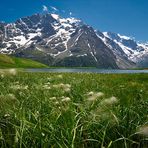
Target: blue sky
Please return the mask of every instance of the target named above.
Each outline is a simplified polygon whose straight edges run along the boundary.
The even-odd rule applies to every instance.
[[[72,16],[74,16],[81,19],[88,24],[93,26],[96,29],[98,29],[102,31],[110,31],[118,33],[129,36],[135,37],[136,40],[141,41],[148,41],[148,28],[147,30],[148,24],[148,0],[1,0],[0,9],[0,21],[11,22],[12,22],[21,17],[31,15],[35,13],[42,13],[43,6],[44,4],[47,8],[48,6],[49,12],[55,11],[50,7],[56,7],[59,11],[57,12],[61,14],[64,16],[69,16],[71,11],[72,12]]]

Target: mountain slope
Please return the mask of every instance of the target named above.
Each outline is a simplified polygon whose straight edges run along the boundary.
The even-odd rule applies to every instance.
[[[111,33],[103,33],[99,31],[96,31],[91,27],[86,24],[80,20],[73,18],[62,18],[56,14],[36,14],[31,16],[19,19],[14,23],[7,24],[3,23],[0,23],[0,53],[12,54],[19,57],[28,58],[53,66],[95,66],[99,68],[119,68],[123,69],[136,67],[136,65],[147,51],[143,44],[138,44],[134,41],[129,38],[121,36],[117,34]]]
[[[49,67],[45,65],[35,61],[33,61],[29,59],[17,58],[2,54],[0,54],[0,68],[45,68]]]

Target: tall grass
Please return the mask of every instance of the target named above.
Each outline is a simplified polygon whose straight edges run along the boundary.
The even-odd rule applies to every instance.
[[[20,72],[12,75],[11,73],[1,71],[0,74],[0,147],[5,147],[36,148],[41,147],[45,148],[47,147],[58,148],[56,147],[65,148],[88,148],[92,147],[109,148],[144,148],[148,147],[148,143],[147,139],[148,133],[148,90],[147,92],[148,84],[148,74],[134,74],[130,75],[126,74],[121,75],[109,74],[68,74],[46,73],[30,73]]]

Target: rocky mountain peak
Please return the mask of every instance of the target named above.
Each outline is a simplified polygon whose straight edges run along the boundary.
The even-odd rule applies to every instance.
[[[16,22],[7,24],[2,22],[0,24],[0,53],[8,54],[12,54],[17,56],[31,58],[35,59],[50,65],[73,66],[94,66],[104,68],[127,68],[135,66],[134,62],[136,62],[144,56],[147,52],[147,45],[139,44],[134,40],[129,37],[123,36],[122,35],[110,32],[103,32],[95,30],[90,26],[86,24],[82,21],[78,19],[70,17],[71,18],[64,18],[56,14],[45,13],[47,14],[36,14],[22,18],[18,19]]]

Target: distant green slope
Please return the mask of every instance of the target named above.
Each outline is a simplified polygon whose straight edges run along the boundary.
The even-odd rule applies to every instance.
[[[28,59],[19,58],[8,56],[9,55],[0,54],[0,68],[48,68],[48,66],[38,62]]]

